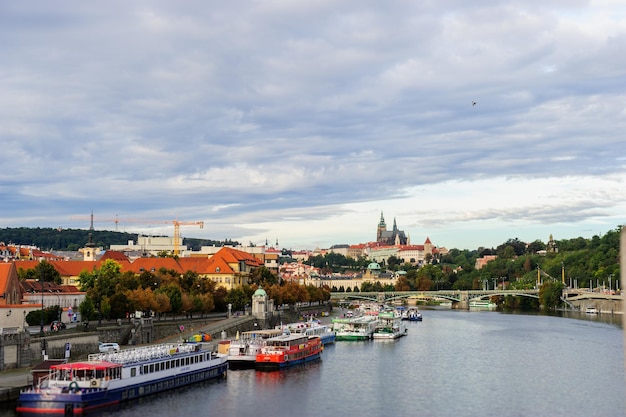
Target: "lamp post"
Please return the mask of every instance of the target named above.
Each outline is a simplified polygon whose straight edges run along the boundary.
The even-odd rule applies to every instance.
[[[537,289],[539,289],[541,285],[540,272],[540,267],[541,266],[537,265]]]
[[[44,292],[43,273],[43,269],[41,266],[41,261],[39,265],[40,267],[40,274],[41,292],[41,296],[42,310],[40,318],[40,336],[44,336]]]
[[[57,318],[60,323],[62,320],[62,309],[60,300],[60,296],[59,294],[55,294],[57,298],[58,304],[58,311]]]

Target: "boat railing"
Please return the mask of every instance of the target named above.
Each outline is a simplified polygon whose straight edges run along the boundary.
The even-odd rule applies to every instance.
[[[122,365],[169,357],[185,353],[190,353],[197,350],[196,344],[164,344],[145,347],[127,349],[114,353],[113,352],[107,353],[90,354],[87,358],[91,361],[105,361],[122,364]]]

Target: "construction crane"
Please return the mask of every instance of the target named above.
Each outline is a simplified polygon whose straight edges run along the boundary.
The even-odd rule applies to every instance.
[[[194,225],[204,228],[204,221],[180,221],[176,219],[172,220],[160,220],[138,219],[121,219],[116,215],[114,219],[99,219],[95,220],[93,213],[88,217],[72,217],[72,220],[91,220],[91,229],[93,229],[93,223],[95,222],[106,223],[111,222],[115,223],[115,231],[118,231],[118,223],[131,223],[154,224],[174,224],[174,255],[178,255],[180,252],[180,226]]]
[[[174,255],[178,255],[180,250],[180,225],[198,225],[201,229],[205,226],[203,221],[192,221],[186,222],[175,220],[173,220],[166,223],[174,223]]]

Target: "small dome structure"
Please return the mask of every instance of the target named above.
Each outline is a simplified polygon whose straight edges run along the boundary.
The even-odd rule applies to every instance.
[[[368,270],[375,271],[380,271],[381,268],[379,264],[375,262],[371,262],[367,267]]]
[[[267,295],[266,291],[261,288],[258,288],[253,295],[254,296],[267,296]]]

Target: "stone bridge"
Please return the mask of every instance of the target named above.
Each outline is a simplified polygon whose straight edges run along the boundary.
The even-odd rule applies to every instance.
[[[384,304],[396,301],[412,299],[417,300],[446,300],[452,302],[452,309],[469,309],[470,303],[474,301],[487,300],[493,296],[521,296],[539,299],[539,290],[533,289],[531,290],[470,290],[466,291],[454,290],[424,291],[365,292],[337,292],[331,293],[331,300],[335,301],[348,300],[360,300]],[[606,294],[580,289],[565,289],[562,294],[561,300],[573,309],[584,311],[588,306],[596,307],[601,311],[622,312],[623,295]]]
[[[393,301],[413,299],[418,300],[446,300],[451,302],[454,309],[469,309],[470,303],[474,301],[483,300],[487,300],[493,296],[523,296],[527,297],[538,298],[539,290],[469,290],[465,291],[455,290],[441,290],[437,291],[409,291],[387,292],[353,292],[331,293],[331,300],[362,300],[384,304],[393,302]]]

